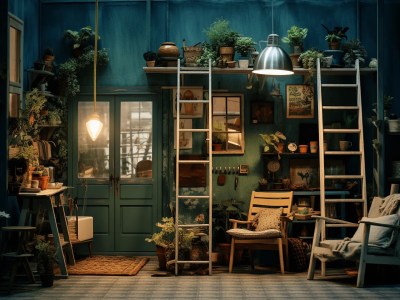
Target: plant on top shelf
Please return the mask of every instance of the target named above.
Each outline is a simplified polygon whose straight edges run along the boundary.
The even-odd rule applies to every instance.
[[[345,67],[353,67],[355,66],[355,62],[358,58],[360,67],[361,67],[365,66],[367,55],[366,49],[358,39],[354,39],[349,41],[342,46],[342,48],[344,52],[343,60],[345,64]]]
[[[299,60],[302,64],[303,68],[309,69],[309,70],[312,74],[312,68],[313,70],[316,66],[316,62],[318,58],[322,58],[323,57],[323,53],[320,51],[316,49],[310,49],[300,54],[299,59]]]
[[[143,59],[144,57],[145,61],[155,61],[157,57],[157,53],[153,51],[148,51],[143,54]]]
[[[85,48],[90,45],[94,43],[95,33],[92,29],[91,26],[85,26],[78,31],[68,30],[67,29],[64,33],[64,39],[68,41],[72,41],[72,48],[73,54],[75,57],[79,57],[82,53]],[[100,40],[100,36],[98,36],[99,41]]]
[[[293,47],[293,53],[298,54],[300,54],[303,50],[303,40],[307,37],[308,29],[306,28],[302,28],[295,25],[288,29],[287,32],[287,36],[282,38],[282,42],[287,43],[292,47]]]
[[[327,32],[327,36],[326,34],[325,39],[329,44],[329,49],[333,50],[337,50],[340,48],[340,44],[343,38],[347,39],[347,37],[346,33],[349,29],[349,27],[343,27],[337,26],[335,27],[331,30],[327,27],[325,25],[321,24],[325,29]]]
[[[256,44],[251,37],[239,36],[237,39],[235,46],[235,50],[243,57],[248,57],[249,53],[254,47]]]
[[[203,51],[196,61],[197,66],[202,67],[208,67],[209,61],[211,58],[211,62],[212,66],[215,66],[217,61],[217,53],[211,49],[211,47],[209,43],[203,43],[202,50],[203,48]]]

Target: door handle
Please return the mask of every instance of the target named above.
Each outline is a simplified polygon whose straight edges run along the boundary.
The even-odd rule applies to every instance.
[[[114,176],[111,174],[110,173],[109,180],[109,184],[111,188],[113,187],[114,183]]]
[[[115,179],[116,182],[115,183],[116,193],[118,197],[119,191],[119,184],[120,178],[118,175]]]

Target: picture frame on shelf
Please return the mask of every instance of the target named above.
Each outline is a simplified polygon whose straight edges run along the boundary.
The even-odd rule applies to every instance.
[[[274,122],[274,102],[272,101],[253,101],[251,104],[251,123],[254,124],[273,124]]]
[[[314,118],[314,88],[312,85],[304,84],[286,84],[286,118]]]
[[[180,118],[199,118],[203,117],[203,103],[181,103],[180,108]],[[203,87],[180,87],[180,100],[201,100],[204,98],[203,93]],[[177,109],[177,87],[172,88],[173,108],[173,116],[176,117]]]

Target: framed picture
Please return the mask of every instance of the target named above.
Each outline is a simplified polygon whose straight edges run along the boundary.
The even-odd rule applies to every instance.
[[[180,118],[199,118],[203,117],[203,103],[181,103],[180,108]],[[203,87],[180,87],[180,100],[203,100]],[[177,89],[175,86],[172,93],[173,101],[173,116],[176,117],[177,97]]]
[[[312,85],[302,84],[293,85],[289,83],[286,87],[287,106],[286,109],[287,114],[287,118],[314,118],[314,88]]]
[[[251,122],[254,124],[273,124],[274,122],[274,102],[272,101],[255,101],[251,103]]]
[[[192,149],[192,132],[181,132],[179,137],[180,149]],[[192,120],[190,119],[180,119],[180,123],[179,125],[181,129],[191,129],[192,127]],[[174,149],[178,148],[177,147],[176,134],[175,135],[177,123],[177,119],[174,119]]]

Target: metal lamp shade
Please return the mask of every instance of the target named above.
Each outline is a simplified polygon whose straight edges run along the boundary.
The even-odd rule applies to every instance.
[[[293,66],[290,58],[288,54],[283,50],[279,46],[279,36],[275,34],[270,34],[268,37],[267,46],[261,53],[257,58],[253,69],[253,73],[263,75],[293,75]]]

